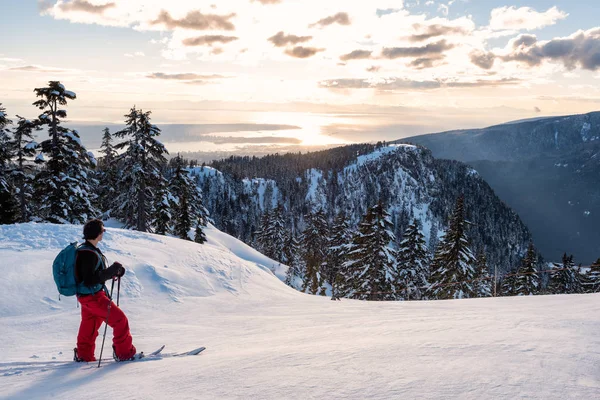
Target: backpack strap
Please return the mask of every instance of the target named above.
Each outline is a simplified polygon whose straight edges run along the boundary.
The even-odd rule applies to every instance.
[[[77,252],[82,251],[87,251],[94,252],[97,256],[98,260],[96,265],[94,269],[94,272],[98,271],[99,269],[103,269],[103,266],[105,259],[104,255],[97,249],[91,246],[86,243],[83,243],[77,247]],[[108,296],[108,291],[105,284],[103,282],[102,284],[102,288],[107,294]],[[79,281],[79,277],[77,275],[77,268],[75,268],[75,270],[76,280]]]
[[[97,256],[98,260],[94,270],[95,273],[103,264],[104,256],[96,249],[90,246],[85,243],[84,243],[79,246],[78,245],[77,251],[90,251],[94,252]]]

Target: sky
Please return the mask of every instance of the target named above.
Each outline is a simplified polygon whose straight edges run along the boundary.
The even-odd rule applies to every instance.
[[[0,0],[4,18],[0,30],[0,99],[9,114],[36,117],[33,89],[44,86],[49,80],[59,80],[78,97],[68,105],[69,124],[81,130],[88,147],[98,146],[103,125],[119,127],[131,106],[153,111],[153,122],[163,127],[164,139],[171,151],[240,152],[397,139],[417,134],[464,128],[475,128],[518,119],[595,111],[600,107],[600,24],[597,20],[600,4],[594,0],[531,0],[527,1],[473,0],[379,0],[350,2],[341,0],[230,0],[226,1],[152,0]]]

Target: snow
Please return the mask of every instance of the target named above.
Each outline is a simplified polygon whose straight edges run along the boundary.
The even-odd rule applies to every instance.
[[[326,203],[325,195],[323,190],[318,190],[323,182],[323,172],[317,169],[311,168],[305,172],[305,178],[308,183],[309,187],[306,196],[306,200],[310,202],[318,208],[320,207],[324,207]]]
[[[305,295],[287,287],[269,271],[271,261],[249,247],[210,226],[205,230],[209,241],[204,246],[173,238],[109,227],[100,246],[110,262],[118,260],[128,268],[121,287],[120,305],[128,316],[136,347],[149,352],[166,343],[165,352],[182,351],[205,345],[208,349],[199,356],[123,364],[107,363],[101,366],[70,363],[80,315],[73,298],[58,298],[50,271],[52,260],[63,246],[80,238],[81,226],[33,224],[0,225],[0,256],[4,289],[0,293],[0,392],[5,399],[49,399],[78,398],[95,392],[111,398],[177,399],[253,398],[268,399],[317,398],[380,399],[403,398],[540,398],[597,398],[600,390],[600,339],[597,334],[600,323],[600,294],[586,295],[536,296],[426,302],[392,302],[332,301],[325,297]],[[104,354],[110,358],[110,329]],[[98,336],[96,356],[102,337]]]
[[[82,146],[82,144],[80,138],[79,138],[72,132],[68,131],[63,133],[63,136],[70,138],[73,141],[77,143],[81,146]]]
[[[591,124],[586,122],[584,122],[580,133],[583,141],[588,141],[588,135],[591,129]]]
[[[43,153],[40,152],[37,156],[36,155],[35,161],[40,161],[44,162],[45,161],[45,157],[44,157]]]
[[[354,163],[345,168],[345,172],[351,171],[355,171],[357,167],[362,165],[366,163],[377,159],[387,154],[400,150],[404,150],[409,151],[417,149],[417,146],[406,144],[395,144],[393,145],[385,146],[378,149],[368,154],[359,156]]]
[[[28,150],[36,149],[38,147],[38,143],[34,141],[31,142],[24,146],[25,149]]]

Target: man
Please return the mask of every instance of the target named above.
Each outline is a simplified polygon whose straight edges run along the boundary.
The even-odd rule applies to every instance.
[[[97,246],[102,239],[105,231],[103,221],[96,219],[89,221],[84,225],[83,232],[85,243],[78,248],[75,267],[77,285],[77,298],[81,306],[81,320],[74,357],[75,361],[97,361],[94,355],[95,349],[95,342],[98,335],[98,331],[104,321],[113,329],[113,350],[115,358],[119,361],[132,360],[136,355],[136,349],[133,345],[127,318],[121,309],[109,297],[104,281],[119,278],[125,274],[125,268],[117,261],[107,268],[107,263],[106,259]]]

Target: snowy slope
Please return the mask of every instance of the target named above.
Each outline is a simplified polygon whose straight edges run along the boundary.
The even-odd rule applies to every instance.
[[[134,363],[106,364],[99,371],[95,366],[70,363],[80,314],[72,297],[58,301],[49,266],[58,249],[78,238],[81,227],[27,224],[0,227],[0,270],[4,281],[0,296],[0,398],[19,399],[113,398],[118,399],[247,399],[366,398],[381,399],[404,398],[541,398],[598,398],[600,387],[600,295],[547,296],[427,302],[372,303],[347,300],[335,303],[326,298],[301,294],[285,286],[269,270],[271,261],[214,228],[207,229],[208,243],[202,246],[172,238],[110,228],[101,246],[111,262],[119,259],[127,268],[120,305],[128,315],[136,346],[149,352],[165,342],[169,351],[187,350],[203,344],[208,349],[199,356]]]

